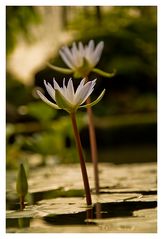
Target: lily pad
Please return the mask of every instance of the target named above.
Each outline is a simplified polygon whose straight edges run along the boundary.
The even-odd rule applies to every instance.
[[[156,224],[157,190],[156,185],[156,164],[150,163],[123,165],[115,165],[104,163],[99,163],[100,175],[100,195],[94,194],[94,181],[92,164],[87,163],[90,182],[93,205],[92,207],[87,207],[84,194],[82,178],[79,164],[67,165],[56,165],[54,168],[50,167],[39,168],[30,170],[29,179],[29,187],[30,195],[33,200],[34,205],[27,205],[24,211],[14,210],[8,210],[6,215],[7,221],[7,232],[41,232],[45,233],[50,232],[122,232],[156,232],[157,229]],[[12,171],[10,180],[10,172],[8,172],[7,189],[7,196],[8,202],[15,200],[14,187],[14,181],[16,174]]]

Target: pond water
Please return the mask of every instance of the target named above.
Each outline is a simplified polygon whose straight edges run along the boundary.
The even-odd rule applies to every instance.
[[[42,220],[52,225],[83,225],[94,224],[95,226],[96,222],[93,219],[111,218],[120,217],[130,217],[134,216],[132,211],[143,209],[156,208],[157,204],[154,200],[150,202],[136,202],[104,203],[97,203],[90,209],[76,213],[62,214],[50,214],[46,216],[43,217]],[[24,217],[18,218],[20,217],[16,218],[7,218],[6,223],[7,228],[13,228],[13,227],[17,228],[30,227],[30,225],[33,219],[32,217]]]
[[[62,233],[67,232],[150,232],[157,232],[157,204],[156,173],[156,164],[152,163],[137,165],[139,164],[117,166],[109,164],[104,164],[100,165],[100,176],[101,180],[100,195],[95,195],[94,193],[91,174],[92,166],[88,164],[88,172],[90,175],[91,190],[93,206],[88,208],[86,205],[82,182],[80,179],[79,168],[79,164],[71,167],[62,166],[59,171],[55,169],[47,175],[47,169],[40,169],[31,174],[30,183],[30,199],[23,212],[19,210],[18,199],[11,192],[11,180],[8,186],[7,203],[6,230],[11,233],[32,232],[48,233],[49,232],[58,232]],[[39,182],[45,182],[40,185]],[[43,176],[46,172],[46,177]]]

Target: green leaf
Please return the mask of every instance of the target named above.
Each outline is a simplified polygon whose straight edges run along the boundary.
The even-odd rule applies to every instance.
[[[70,113],[71,111],[72,113],[73,105],[72,104],[68,102],[66,98],[61,94],[59,90],[55,90],[55,96],[57,105],[61,108],[65,110]]]
[[[47,63],[47,66],[56,71],[59,72],[66,74],[72,74],[73,72],[73,70],[67,68],[63,68],[56,66],[53,65],[49,63]]]
[[[43,104],[42,101],[38,101],[40,102],[33,102],[28,104],[27,107],[28,114],[37,119],[41,121],[42,122],[46,122],[53,119],[53,118],[57,113],[57,111],[56,111],[52,108],[47,105],[48,104]]]
[[[28,184],[25,170],[23,165],[21,162],[17,177],[16,185],[16,189],[19,196],[25,196],[28,192]]]
[[[78,108],[84,108],[91,107],[95,105],[101,100],[105,93],[105,89],[104,89],[97,99],[89,104],[83,105]]]
[[[94,72],[102,76],[110,78],[114,76],[116,74],[116,70],[112,70],[114,71],[112,73],[108,73],[101,70],[97,68],[95,68],[91,70],[93,71],[91,72]]]

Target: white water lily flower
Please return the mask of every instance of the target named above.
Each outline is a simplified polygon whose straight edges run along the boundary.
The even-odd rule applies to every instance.
[[[65,82],[65,78],[63,81],[63,85],[61,88],[58,84],[55,80],[54,78],[53,82],[54,84],[54,88],[53,88],[50,83],[46,83],[46,81],[44,81],[44,85],[45,85],[47,91],[51,97],[56,103],[56,104],[50,101],[38,90],[37,89],[37,93],[44,102],[56,109],[63,109],[70,113],[71,113],[75,112],[78,108],[87,107],[93,106],[99,102],[103,96],[105,92],[105,88],[102,92],[98,98],[90,104],[82,105],[87,99],[90,96],[94,89],[94,87],[96,83],[96,79],[92,81],[90,81],[85,84],[85,79],[82,80],[79,85],[75,92],[72,80],[70,78],[66,87]]]
[[[65,46],[60,50],[60,54],[62,58],[67,65],[67,66],[73,70],[78,70],[79,72],[83,70],[87,70],[85,69],[86,67],[88,72],[89,71],[99,62],[104,45],[104,42],[102,41],[98,43],[96,47],[93,40],[90,40],[88,44],[89,45],[83,46],[83,45],[80,41],[77,48],[77,44],[74,42],[72,45],[71,51],[67,46]]]
[[[95,46],[94,40],[90,40],[88,44],[84,46],[82,42],[77,43],[73,42],[71,49],[66,46],[62,47],[60,51],[59,50],[60,55],[65,63],[69,68],[63,68],[49,64],[50,63],[46,64],[51,68],[59,72],[66,74],[73,74],[75,78],[86,77],[92,71],[96,73],[105,77],[113,77],[115,74],[115,72],[111,73],[108,73],[96,68],[95,67],[99,61],[101,56],[102,51],[104,47],[104,42],[102,41],[98,43],[96,47]]]

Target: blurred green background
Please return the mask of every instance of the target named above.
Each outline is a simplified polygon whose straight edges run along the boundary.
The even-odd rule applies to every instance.
[[[104,48],[98,68],[111,73],[115,68],[117,72],[113,78],[108,79],[91,73],[90,79],[98,79],[92,99],[96,97],[102,89],[106,88],[105,97],[93,109],[94,114],[100,162],[128,163],[156,161],[157,119],[156,113],[157,107],[157,8],[153,6],[132,6],[124,7],[116,6],[64,7],[7,6],[6,11],[7,15],[6,22],[7,83],[7,169],[17,168],[20,161],[24,161],[31,167],[43,165],[52,165],[58,163],[67,163],[78,162],[70,121],[66,112],[56,111],[45,104],[36,96],[35,89],[39,87],[44,88],[43,82],[44,78],[51,83],[54,76],[60,84],[64,76],[46,67],[46,63],[50,62],[56,65],[66,67],[58,54],[60,47],[66,44],[70,46],[73,41],[81,41],[86,44],[92,38],[97,43],[104,40]],[[77,119],[83,145],[86,156],[86,161],[90,161],[90,153],[86,111],[78,111]],[[79,80],[75,80],[75,85],[79,84]]]

